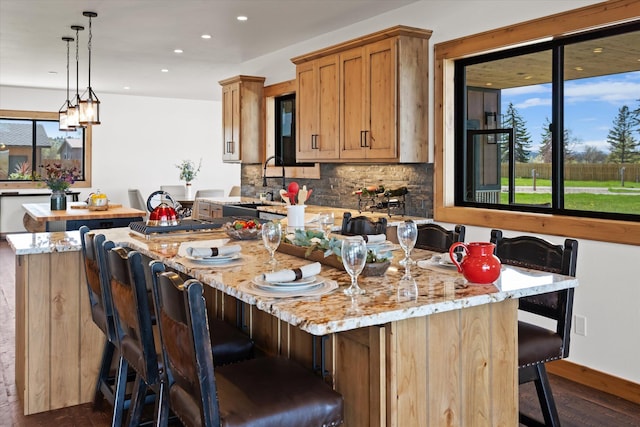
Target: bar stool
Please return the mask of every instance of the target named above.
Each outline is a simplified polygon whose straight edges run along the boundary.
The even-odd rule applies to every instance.
[[[554,331],[522,320],[518,322],[518,346],[519,384],[534,382],[546,426],[560,426],[559,418],[546,371],[545,363],[567,357],[569,353],[570,335],[574,290],[571,288],[519,299],[519,309],[553,320],[557,326]],[[578,242],[573,239],[565,239],[564,245],[557,245],[533,236],[519,236],[511,238],[504,238],[501,230],[491,230],[491,242],[495,244],[495,254],[503,264],[513,265],[538,270],[572,276],[576,274]],[[521,424],[532,426],[542,425],[525,413],[520,412],[519,420]]]
[[[115,379],[109,374],[116,350],[112,303],[109,294],[105,292],[104,285],[108,279],[104,277],[105,269],[100,267],[100,263],[96,249],[96,245],[101,245],[106,240],[103,234],[94,235],[89,233],[90,229],[86,225],[79,228],[81,238],[82,252],[84,261],[85,273],[88,295],[93,322],[98,326],[105,336],[105,342],[94,394],[93,405],[95,410],[101,399],[101,395],[112,405],[114,404],[115,388]]]
[[[447,252],[452,244],[458,242],[464,242],[465,236],[465,225],[455,225],[454,230],[448,230],[437,224],[431,223],[429,224],[422,224],[418,226],[418,234],[415,246],[416,248],[428,250],[442,253]]]
[[[279,427],[320,426],[337,426],[343,422],[343,400],[341,395],[334,391],[318,377],[288,359],[273,357],[259,358],[214,368],[210,337],[217,334],[215,327],[210,329],[204,300],[202,284],[194,279],[184,282],[174,271],[158,274],[158,280],[154,282],[154,296],[157,307],[165,370],[166,385],[164,390],[171,409],[186,426],[212,426],[231,425],[237,427],[246,426]]]

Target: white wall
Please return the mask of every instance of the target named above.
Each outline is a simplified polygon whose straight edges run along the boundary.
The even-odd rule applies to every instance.
[[[196,188],[221,187],[227,189],[240,181],[239,166],[222,164],[220,160],[221,111],[219,102],[195,101],[98,94],[103,102],[102,125],[94,127],[94,184],[116,201],[126,202],[126,187],[139,187],[146,194],[162,184],[179,184],[177,170],[173,165],[183,158],[203,159],[203,171],[194,184]],[[575,294],[574,313],[587,317],[587,333],[585,337],[572,335],[570,360],[585,366],[640,383],[640,366],[637,362],[640,346],[640,247],[580,240],[577,271],[580,285]],[[443,41],[592,4],[598,1],[517,0],[505,1],[477,1],[473,0],[441,1],[426,0],[320,37],[297,44],[238,66],[230,75],[241,74],[266,76],[268,85],[295,78],[295,69],[289,58],[398,24],[420,27],[434,30],[430,45]],[[63,92],[0,87],[0,108],[56,111],[64,97]],[[469,227],[466,241],[488,241],[490,230],[479,227]],[[430,122],[433,123],[433,78],[424,76],[430,80]],[[557,236],[539,236],[557,242],[563,239]],[[433,58],[430,58],[430,76],[433,76]],[[519,234],[505,230],[506,237]],[[429,137],[433,151],[433,129]]]
[[[202,158],[202,169],[193,183],[194,190],[208,188],[223,188],[226,194],[233,185],[240,185],[240,166],[235,164],[224,164],[221,159],[222,148],[221,141],[221,103],[216,101],[203,101],[115,95],[98,93],[101,103],[101,125],[93,127],[92,189],[81,189],[80,199],[86,198],[90,192],[98,189],[107,194],[111,202],[129,206],[127,188],[140,188],[144,198],[162,185],[180,185],[179,172],[175,165],[185,158],[197,162]],[[66,95],[63,91],[8,87],[1,86],[0,91],[0,109],[44,111],[57,111]]]

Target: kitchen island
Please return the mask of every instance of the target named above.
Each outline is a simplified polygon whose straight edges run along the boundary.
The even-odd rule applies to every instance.
[[[345,426],[368,426],[517,425],[518,392],[517,369],[517,298],[577,286],[575,278],[505,266],[500,279],[490,286],[469,285],[457,272],[449,270],[412,268],[418,284],[418,297],[408,301],[398,297],[396,285],[403,271],[395,259],[384,277],[361,278],[360,282],[367,294],[351,299],[340,292],[350,282],[345,272],[326,266],[322,267],[322,276],[337,281],[341,289],[320,297],[266,298],[246,292],[242,284],[263,272],[268,256],[260,241],[237,241],[242,248],[242,259],[228,267],[197,264],[177,254],[182,241],[221,239],[226,237],[223,232],[201,233],[148,240],[130,234],[128,229],[98,230],[110,240],[130,246],[149,258],[162,260],[170,267],[207,284],[206,296],[209,313],[245,328],[262,351],[292,358],[309,368],[317,370],[345,399]],[[17,269],[23,257],[35,252],[26,236],[21,248],[16,235],[9,240],[17,255]],[[276,257],[283,267],[299,267],[309,261],[277,252]],[[427,259],[431,254],[426,251],[414,250],[413,259]]]
[[[119,206],[115,207],[110,207],[106,210],[92,210],[88,208],[84,202],[71,202],[66,210],[52,211],[49,204],[45,203],[27,203],[22,205],[28,216],[37,222],[46,224],[46,231],[61,231],[79,229],[80,226],[85,224],[91,228],[107,228],[127,226],[129,222],[142,220],[147,212],[132,208]]]

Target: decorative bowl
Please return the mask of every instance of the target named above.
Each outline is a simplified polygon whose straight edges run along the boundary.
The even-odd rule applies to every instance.
[[[383,276],[389,267],[391,262],[389,261],[384,261],[386,262],[366,263],[361,275],[365,277],[372,277]]]
[[[257,228],[251,228],[235,229],[230,222],[224,225],[224,229],[226,233],[231,239],[238,240],[253,240],[261,238],[261,229],[256,227]]]

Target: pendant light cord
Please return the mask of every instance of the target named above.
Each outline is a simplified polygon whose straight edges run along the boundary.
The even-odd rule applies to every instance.
[[[92,37],[92,20],[90,15],[89,18],[89,25],[88,46],[88,87],[91,88],[91,59]],[[89,98],[91,98],[91,94],[89,92]]]

